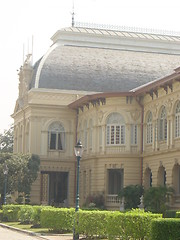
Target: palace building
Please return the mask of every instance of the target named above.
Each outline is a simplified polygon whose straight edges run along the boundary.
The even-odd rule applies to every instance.
[[[37,179],[32,186],[31,197],[31,203],[71,207],[75,206],[76,182],[76,158],[74,154],[75,143],[80,139],[84,147],[83,155],[80,161],[80,207],[84,204],[89,196],[98,195],[104,195],[106,209],[119,209],[120,203],[117,196],[120,189],[131,184],[142,184],[145,188],[162,185],[172,186],[175,191],[171,203],[172,209],[180,208],[180,36],[175,35],[118,30],[83,27],[78,26],[61,29],[52,36],[52,44],[47,53],[32,66],[30,54],[20,69],[19,74],[19,94],[13,114],[14,122],[14,152],[31,153],[38,154],[41,160],[40,169]]]

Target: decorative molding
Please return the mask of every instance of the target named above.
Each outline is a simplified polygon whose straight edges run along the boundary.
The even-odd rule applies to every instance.
[[[130,113],[132,120],[136,121],[140,118],[141,112],[137,109],[134,110],[130,112]]]

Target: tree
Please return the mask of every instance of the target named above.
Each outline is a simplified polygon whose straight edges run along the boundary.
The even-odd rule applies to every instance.
[[[4,130],[4,133],[0,133],[0,152],[13,152],[13,136],[14,128],[12,124],[11,126],[8,130]]]
[[[173,190],[171,187],[163,186],[160,186],[156,187],[151,187],[145,191],[144,196],[144,205],[146,210],[156,213],[163,213],[167,210],[170,198],[173,192]]]
[[[20,193],[24,193],[24,195],[29,194],[30,192],[32,183],[36,180],[37,176],[39,170],[40,162],[39,156],[33,154],[33,155],[16,154],[8,153],[0,153],[0,182],[3,183],[5,178],[3,171],[4,166],[7,165],[8,169],[8,173],[7,178],[8,179],[7,184],[7,193],[15,193],[13,192],[17,191]],[[0,191],[3,196],[4,190],[4,184],[0,184]]]
[[[128,209],[137,208],[139,204],[140,206],[140,198],[143,194],[143,187],[140,185],[131,185],[127,186],[120,191],[119,196],[122,200],[123,196],[124,198],[125,209]]]

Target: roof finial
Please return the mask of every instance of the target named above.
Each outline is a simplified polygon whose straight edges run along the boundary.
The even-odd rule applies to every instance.
[[[73,1],[73,5],[72,18],[72,26],[73,28],[75,23],[74,20],[74,14],[75,16],[74,9],[74,0]]]

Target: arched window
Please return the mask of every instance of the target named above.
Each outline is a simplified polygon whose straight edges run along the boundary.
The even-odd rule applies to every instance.
[[[152,125],[152,114],[150,111],[147,117],[147,125],[146,140],[147,144],[151,144],[152,142],[152,134],[153,136],[152,128],[153,130]]]
[[[62,124],[58,122],[56,122],[52,123],[49,127],[48,131],[49,135],[49,149],[52,150],[64,150],[65,148],[65,130]]]
[[[178,137],[176,138],[180,137],[180,100],[177,104],[175,112],[175,137]]]
[[[118,113],[113,113],[108,116],[106,124],[107,124],[106,129],[106,141],[107,145],[116,145],[125,144],[125,124],[124,119],[122,115]]]
[[[159,139],[160,141],[168,139],[167,138],[167,115],[165,106],[163,106],[160,113],[159,120]]]
[[[136,124],[132,124],[131,127],[131,145],[137,145],[137,125]]]

